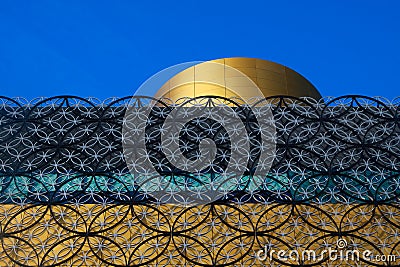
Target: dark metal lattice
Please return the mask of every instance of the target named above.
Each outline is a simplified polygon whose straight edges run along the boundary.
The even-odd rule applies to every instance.
[[[250,192],[243,187],[210,204],[187,208],[159,203],[141,191],[140,185],[135,184],[124,160],[121,131],[127,105],[132,103],[131,97],[99,101],[74,97],[56,97],[28,102],[0,97],[0,237],[2,245],[0,249],[0,266],[224,266],[303,265],[350,266],[361,265],[394,266],[400,264],[400,225],[399,208],[400,182],[400,105],[383,100],[359,96],[345,96],[323,101],[285,97],[269,98],[277,132],[275,159],[261,187]],[[276,258],[276,254],[264,260],[257,259],[257,252],[264,248],[302,251],[312,249],[319,253],[327,246],[335,247],[338,238],[346,239],[348,248],[372,251],[372,255],[396,255],[395,259],[379,261],[375,258],[351,260],[321,258],[313,261]],[[233,110],[241,115],[251,140],[252,161],[248,162],[248,176],[257,165],[257,144],[258,137],[251,110],[238,103]],[[189,144],[190,150],[184,153],[188,157],[195,157],[199,142],[192,141],[207,137],[217,141],[218,135],[210,136],[203,132],[214,123],[205,120],[191,125],[194,130],[181,135],[180,145]],[[148,140],[147,146],[160,175],[186,175],[169,167],[168,163],[158,149],[159,137]],[[150,134],[159,131],[171,105],[156,106],[147,130]],[[228,164],[230,143],[226,141],[217,144],[219,148],[217,155],[227,153],[228,157],[214,163],[222,169]],[[133,103],[139,107],[147,105],[149,98],[136,97]],[[208,102],[217,103],[225,100],[221,98],[207,98]],[[208,168],[207,173],[219,172]]]

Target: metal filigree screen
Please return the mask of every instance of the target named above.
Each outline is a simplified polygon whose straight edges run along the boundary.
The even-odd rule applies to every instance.
[[[184,206],[158,201],[141,189],[127,166],[123,152],[122,126],[128,103],[132,103],[131,97],[102,101],[72,97],[58,97],[29,101],[0,97],[0,266],[305,266],[309,265],[338,266],[399,266],[400,254],[400,107],[398,103],[360,96],[345,96],[318,101],[285,97],[274,97],[266,100],[273,114],[276,132],[276,149],[272,165],[259,186],[250,190],[245,185],[225,193],[221,198],[204,205]],[[157,106],[151,116],[143,116],[143,123],[147,125],[146,147],[160,177],[173,176],[186,181],[189,175],[172,169],[159,146],[159,136],[166,113],[185,102]],[[178,142],[187,157],[195,157],[202,138],[213,139],[217,145],[215,166],[224,169],[230,158],[229,149],[233,144],[212,133],[215,126],[212,121],[198,120],[189,125],[195,130],[181,133]],[[252,125],[255,120],[250,112],[238,102],[232,109],[244,122],[250,141],[247,177],[252,175],[251,169],[258,168],[258,132]],[[208,105],[228,101],[222,98],[215,97],[195,100]],[[139,114],[150,98],[134,98]],[[211,176],[219,172],[210,167],[204,175]],[[325,252],[336,249],[335,258]]]

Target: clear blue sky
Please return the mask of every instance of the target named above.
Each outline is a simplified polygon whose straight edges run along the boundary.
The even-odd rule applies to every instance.
[[[281,0],[237,1],[200,0],[196,1],[83,1],[25,1],[3,0],[0,5],[0,95],[32,97],[66,94],[104,98],[111,96],[123,96],[133,94],[140,84],[159,70],[181,62],[240,56],[261,58],[287,65],[305,76],[326,96],[336,96],[347,94],[381,95],[392,99],[399,95],[400,67],[400,1],[375,0],[285,1]]]

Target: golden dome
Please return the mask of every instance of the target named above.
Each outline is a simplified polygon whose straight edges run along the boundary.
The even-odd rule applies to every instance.
[[[288,67],[270,61],[253,58],[224,58],[209,61],[198,64],[184,70],[173,77],[160,88],[155,95],[156,98],[169,98],[174,101],[186,97],[195,97],[209,95],[220,96],[229,98],[234,97],[248,98],[249,97],[266,97],[280,95],[285,95],[299,97],[311,97],[319,100],[321,96],[317,89],[303,76]]]

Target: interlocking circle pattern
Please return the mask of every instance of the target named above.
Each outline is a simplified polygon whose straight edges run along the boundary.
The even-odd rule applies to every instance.
[[[276,97],[244,103],[236,99],[203,97],[176,103],[143,97],[112,98],[102,101],[69,96],[29,100],[0,97],[0,266],[229,266],[400,266],[400,106],[398,101],[360,96],[345,96],[320,100]],[[171,173],[169,158],[160,154],[160,144],[167,142],[158,131],[167,125],[164,121],[175,112],[187,111],[186,106],[220,107],[220,103],[227,104],[224,108],[242,121],[249,140],[248,144],[221,140],[231,129],[215,122],[219,113],[197,121],[190,119],[183,123],[187,130],[179,132],[180,141],[171,146],[190,159],[207,155],[204,147],[215,145],[213,162],[200,175],[221,175],[227,168],[227,162],[222,155],[228,155],[232,160],[232,144],[249,150],[241,185],[222,194],[220,198],[208,204],[178,205],[169,199],[163,199],[146,192],[152,186],[136,182],[147,178],[151,173],[142,172],[132,173],[123,151],[124,136],[122,131],[128,109],[136,106],[136,117],[147,123],[145,149],[159,177],[168,177]],[[269,171],[265,173],[252,172],[254,166],[262,167],[259,128],[264,105],[272,112],[276,135],[276,150]],[[337,239],[347,240],[346,250],[371,251],[371,257],[359,261],[319,257],[326,248],[338,249]],[[259,250],[270,251],[315,251],[318,260],[282,259],[275,254],[264,259],[256,258]],[[193,169],[180,168],[174,182],[179,186],[186,176],[192,179]],[[375,255],[395,255],[394,259],[387,257],[377,262]],[[247,173],[259,181],[252,188]],[[193,192],[200,187],[192,186]]]
[[[228,90],[239,97],[236,101],[221,97],[205,96],[182,100],[182,102],[168,105],[161,99],[152,99],[146,108],[137,106],[137,97],[133,98],[125,114],[123,128],[123,141],[124,155],[131,173],[135,180],[142,190],[159,201],[187,206],[205,204],[227,197],[229,193],[236,191],[256,191],[264,182],[260,178],[268,173],[274,159],[276,144],[276,134],[273,115],[269,105],[264,104],[263,95],[255,83],[247,76],[235,68],[214,62],[205,62],[192,67],[212,69],[214,74],[195,80],[195,73],[192,81],[184,80],[174,85],[174,89],[192,82],[194,91],[196,84],[210,85]],[[237,84],[227,84],[224,77],[234,77],[241,80],[239,90]],[[253,99],[246,99],[240,95],[243,87],[252,94]],[[166,75],[159,74],[154,76],[157,79]],[[146,83],[157,84],[155,80]],[[170,67],[167,71],[172,72]]]

